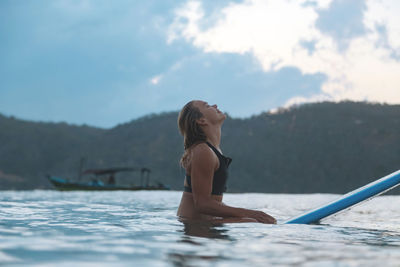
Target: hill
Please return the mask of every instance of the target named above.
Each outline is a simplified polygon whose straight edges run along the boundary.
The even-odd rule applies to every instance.
[[[236,119],[228,117],[223,126],[223,134],[221,147],[225,154],[233,158],[228,185],[228,192],[311,193],[316,192],[343,193],[363,185],[400,168],[400,105],[386,105],[358,102],[346,102],[336,103],[324,102],[283,109],[275,113],[265,113],[245,119]],[[174,189],[181,190],[184,174],[178,163],[179,158],[183,151],[182,140],[176,127],[177,112],[150,115],[109,129],[70,125],[63,123],[49,123],[24,121],[10,117],[0,116],[0,189],[19,189],[52,188],[45,177],[47,173],[67,177],[76,177],[81,157],[87,158],[86,168],[130,166],[147,167],[152,170],[151,178],[169,185]]]

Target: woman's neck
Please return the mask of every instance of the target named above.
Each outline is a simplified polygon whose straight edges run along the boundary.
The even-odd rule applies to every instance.
[[[215,127],[217,128],[212,128],[204,129],[207,137],[207,141],[214,146],[214,147],[219,148],[220,144],[221,134],[221,127]]]

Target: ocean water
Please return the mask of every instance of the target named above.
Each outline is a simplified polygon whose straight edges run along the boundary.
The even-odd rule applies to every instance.
[[[291,195],[287,194],[225,194],[224,202],[229,205],[262,210],[278,218],[278,225],[270,225],[251,223],[213,225],[202,223],[183,225],[175,216],[181,193],[175,191],[61,192],[46,190],[36,191],[0,191],[0,265],[7,266],[270,266],[400,266],[400,196],[380,196],[350,210],[328,218],[317,225],[284,225],[279,223],[289,218],[338,198],[338,195],[326,194]]]

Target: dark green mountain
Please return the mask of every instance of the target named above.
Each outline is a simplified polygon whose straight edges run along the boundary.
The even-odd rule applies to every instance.
[[[222,148],[225,154],[233,158],[228,185],[228,192],[308,193],[317,192],[344,193],[392,172],[400,169],[400,106],[350,102],[334,103],[308,104],[271,114],[265,113],[245,119],[228,118],[223,127]],[[86,126],[76,126],[63,123],[38,123],[0,116],[0,189],[19,189],[52,188],[45,176],[49,174],[65,177],[77,177],[80,159],[84,156],[87,160],[85,168],[114,167],[126,166],[147,167],[152,170],[151,179],[160,181],[178,190],[182,188],[184,173],[177,163],[183,150],[182,141],[176,126],[177,112],[154,115],[150,115],[110,129],[102,129]]]

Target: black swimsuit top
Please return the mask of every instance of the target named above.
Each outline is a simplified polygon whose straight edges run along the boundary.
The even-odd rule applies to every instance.
[[[228,177],[228,167],[231,163],[232,159],[223,155],[212,145],[208,142],[205,143],[214,151],[217,156],[219,160],[219,168],[214,172],[212,190],[211,194],[214,195],[222,195],[226,190],[226,181]],[[186,175],[186,179],[188,186],[185,186],[184,189],[185,192],[192,192],[191,183],[191,176],[187,174]]]

